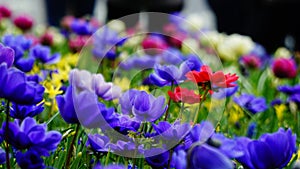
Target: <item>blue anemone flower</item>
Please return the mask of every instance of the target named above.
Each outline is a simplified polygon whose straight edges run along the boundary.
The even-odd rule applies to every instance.
[[[165,104],[165,98],[162,96],[158,96],[160,97],[156,98],[151,94],[149,94],[144,91],[132,90],[128,90],[120,99],[121,108],[123,113],[126,114],[132,113],[134,115],[134,119],[139,122],[143,121],[147,121],[151,122],[155,121],[163,115],[167,108],[167,105],[163,105]]]
[[[183,150],[180,149],[180,150],[173,152],[171,164],[171,167],[173,167],[177,169],[186,169],[187,167],[187,160],[185,160],[187,156],[187,153]]]
[[[180,121],[177,121],[173,124],[169,124],[171,123],[164,121],[162,121],[157,124],[159,125],[153,124],[154,131],[155,130],[162,138],[162,139],[166,140],[169,142],[177,142],[185,137],[189,132],[191,128],[190,124],[186,123],[180,124]]]
[[[156,64],[154,68],[155,73],[150,74],[150,76],[149,78],[152,83],[153,84],[160,87],[167,86],[165,85],[178,84],[181,80],[182,74],[180,70],[177,66],[171,65],[163,65]]]
[[[15,66],[19,69],[24,72],[30,72],[33,68],[35,60],[35,58],[31,57],[23,58],[23,57],[19,59],[15,62]]]
[[[93,151],[100,152],[107,152],[109,151],[108,146],[108,145],[110,141],[110,140],[107,136],[103,136],[98,134],[89,134],[88,137],[87,146],[90,146]]]
[[[30,56],[35,58],[39,60],[43,63],[48,64],[53,64],[58,62],[60,58],[60,54],[58,53],[54,53],[56,54],[51,55],[51,51],[50,47],[47,46],[37,45],[32,48],[31,49],[29,55]]]
[[[152,148],[154,149],[147,150],[146,154],[152,154],[152,153],[156,154],[158,152],[162,152],[157,155],[146,157],[146,161],[151,167],[159,169],[163,169],[167,167],[168,167],[168,162],[170,154],[169,151],[166,151],[160,148]]]
[[[16,156],[16,160],[18,164],[21,168],[32,169],[41,169],[45,168],[44,161],[41,157],[36,151],[32,150],[29,150],[24,153],[20,152],[21,151],[17,152]]]
[[[11,67],[13,65],[14,61],[14,59],[15,55],[14,50],[9,47],[7,47],[3,46],[0,42],[0,64],[2,63],[6,63],[8,67]]]
[[[73,96],[72,91],[72,85],[70,85],[66,90],[65,94],[64,95],[60,95],[56,96],[57,106],[58,104],[59,111],[61,115],[66,122],[71,124],[78,123],[79,123],[79,121],[76,114],[74,106]]]
[[[292,132],[289,128],[286,132],[284,129],[280,128],[277,132],[271,134],[267,133],[262,135],[258,140],[252,140],[248,138],[242,137],[237,139],[238,145],[237,143],[238,148],[244,152],[244,155],[236,159],[246,167],[251,169],[274,168],[284,168],[288,164],[292,157],[292,156],[296,151],[296,135],[292,134]]]
[[[229,158],[216,148],[210,146],[206,144],[202,144],[204,145],[198,145],[196,146],[191,150],[191,154],[188,160],[188,165],[189,169],[231,169],[233,168],[233,164]]]
[[[267,108],[267,106],[265,98],[261,97],[258,97],[258,98],[253,95],[249,94],[242,94],[242,95],[238,97],[234,97],[233,99],[238,105],[254,114],[265,111]]]
[[[43,104],[35,105],[21,105],[14,103],[13,103],[11,107],[10,114],[10,116],[16,119],[20,119],[22,120],[26,118],[27,117],[33,117],[41,113],[44,109],[44,108]]]
[[[96,29],[97,28],[93,28],[93,26],[87,21],[78,19],[74,19],[70,26],[72,31],[74,31],[76,34],[81,35],[91,35]]]
[[[42,101],[43,100],[44,88],[42,85],[38,84],[33,81],[28,81],[26,76],[25,73],[17,69],[13,68],[7,68],[7,67],[6,63],[2,63],[0,66],[0,82],[1,86],[6,86],[0,88],[0,97],[19,104],[36,104]]]
[[[28,39],[22,35],[19,35],[17,36],[9,34],[2,37],[2,41],[4,45],[11,47],[15,52],[15,60],[17,60],[23,57],[25,51],[26,51],[30,48],[32,44],[32,40]]]
[[[279,86],[278,85],[277,90],[284,93],[288,95],[299,94],[300,94],[300,85],[291,86],[287,85],[282,85],[284,86]]]
[[[46,124],[37,124],[35,120],[36,119],[34,119],[30,117],[26,117],[21,123],[20,120],[15,120],[14,122],[10,122],[7,124],[5,122],[3,123],[1,132],[2,136],[8,135],[8,143],[12,145],[15,149],[20,150],[31,149],[37,152],[39,155],[44,156],[50,156],[49,151],[52,151],[56,149],[62,138],[62,136],[59,132],[55,131],[48,131],[47,133],[47,128]],[[6,124],[10,126],[8,131],[4,130],[6,129]]]

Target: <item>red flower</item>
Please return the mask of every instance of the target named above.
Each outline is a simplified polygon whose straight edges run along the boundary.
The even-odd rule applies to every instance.
[[[216,71],[218,72],[213,73],[209,66],[203,65],[205,66],[202,66],[200,71],[191,71],[186,74],[187,79],[196,83],[204,88],[208,87],[206,86],[212,84],[212,86],[214,86],[222,88],[227,88],[236,86],[237,85],[232,83],[236,81],[237,81],[239,77],[235,74],[225,74],[221,71]]]
[[[201,96],[197,94],[195,94],[193,90],[189,90],[185,88],[176,87],[174,91],[175,92],[169,91],[168,90],[168,94],[173,101],[176,102],[182,102],[190,104],[199,103],[201,99]]]

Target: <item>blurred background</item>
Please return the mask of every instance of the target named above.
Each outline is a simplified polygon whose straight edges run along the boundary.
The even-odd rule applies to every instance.
[[[268,52],[272,52],[280,46],[284,46],[290,49],[299,51],[300,47],[300,24],[297,19],[300,0],[208,0],[84,0],[21,0],[0,0],[0,4],[5,5],[12,9],[14,14],[28,14],[34,17],[36,24],[42,24],[58,26],[61,18],[66,15],[73,15],[80,17],[88,15],[92,15],[102,22],[142,11],[148,11],[170,13],[181,12],[186,16],[192,15],[199,19],[206,27],[211,30],[215,29],[228,34],[236,33],[249,36],[255,41],[261,44],[266,48]],[[155,21],[158,18],[148,18],[151,22],[151,19]]]

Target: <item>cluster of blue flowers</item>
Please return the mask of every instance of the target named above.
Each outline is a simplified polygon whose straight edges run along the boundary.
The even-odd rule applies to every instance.
[[[126,31],[120,20],[97,31],[100,25],[94,18],[80,19],[68,16],[62,20],[63,30],[49,28],[40,36],[30,32],[33,22],[30,18],[23,16],[15,18],[14,25],[25,35],[3,34],[0,46],[0,112],[3,116],[0,120],[0,164],[7,168],[40,169],[51,167],[64,168],[125,169],[152,168],[165,169],[230,169],[234,168],[267,169],[292,167],[297,160],[297,137],[300,133],[299,125],[300,87],[297,83],[297,64],[300,60],[299,56],[286,57],[288,51],[278,52],[279,58],[267,54],[263,47],[240,35],[227,36],[205,30],[213,40],[213,46],[208,45],[204,37],[194,28],[189,28],[182,18],[173,15],[169,24],[164,27],[164,35],[157,33],[139,34],[139,27]],[[224,70],[216,70],[219,65],[209,64],[212,58],[214,47],[226,66],[233,66]],[[9,18],[10,14],[8,10],[0,6],[0,17]],[[96,61],[101,63],[93,73],[83,68],[93,69]],[[78,52],[83,48],[84,53],[82,58],[78,58]],[[187,49],[190,42],[195,51]],[[198,53],[209,58],[199,59]],[[61,38],[61,43],[55,42]]]
[[[27,41],[24,48],[24,39],[21,37],[15,37],[21,40],[16,43],[10,41],[16,41],[16,39],[8,39],[12,37],[5,37],[4,40],[7,44],[13,45],[14,50],[1,44],[0,54],[2,54],[0,66],[0,83],[6,87],[1,87],[0,92],[0,97],[6,100],[8,108],[6,111],[6,120],[3,124],[1,130],[1,140],[6,142],[6,152],[7,156],[15,156],[18,164],[22,168],[44,168],[44,163],[41,156],[50,156],[49,152],[54,151],[57,147],[61,140],[62,136],[58,131],[47,131],[47,127],[46,124],[38,124],[33,117],[42,112],[44,108],[42,103],[44,91],[44,87],[31,79],[22,71],[11,66],[18,61],[22,56],[23,51],[26,47]],[[12,146],[14,150],[14,154],[10,154],[8,145]],[[10,117],[15,119],[14,122],[10,122]],[[15,53],[19,55],[15,57]],[[10,102],[13,105],[10,107]],[[21,42],[20,46],[17,45]]]

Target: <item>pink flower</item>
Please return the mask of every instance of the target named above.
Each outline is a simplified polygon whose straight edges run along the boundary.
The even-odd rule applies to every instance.
[[[143,48],[147,54],[153,55],[158,54],[162,52],[166,49],[168,48],[167,44],[163,38],[159,36],[153,35],[151,35],[147,37],[143,40],[142,45]]]
[[[31,29],[31,28],[33,24],[33,19],[31,17],[23,15],[19,16],[14,19],[14,22],[15,26],[19,28],[24,31]]]
[[[11,15],[11,10],[4,6],[0,6],[0,13],[1,17],[5,18],[9,18]]]
[[[297,73],[297,69],[295,61],[293,59],[281,58],[277,58],[279,59],[275,59],[272,66],[272,70],[275,76],[279,78],[292,78],[296,77]]]
[[[53,38],[54,38],[52,33],[48,32],[45,33],[45,34],[40,37],[40,43],[44,45],[51,46],[53,45]]]
[[[88,40],[89,37],[85,36],[76,36],[75,38],[71,38],[69,42],[69,46],[72,51],[75,52],[79,52]]]
[[[258,57],[254,55],[245,55],[247,56],[243,56],[241,59],[242,64],[243,64],[247,67],[256,69],[260,67],[262,64],[262,63],[259,57]]]

